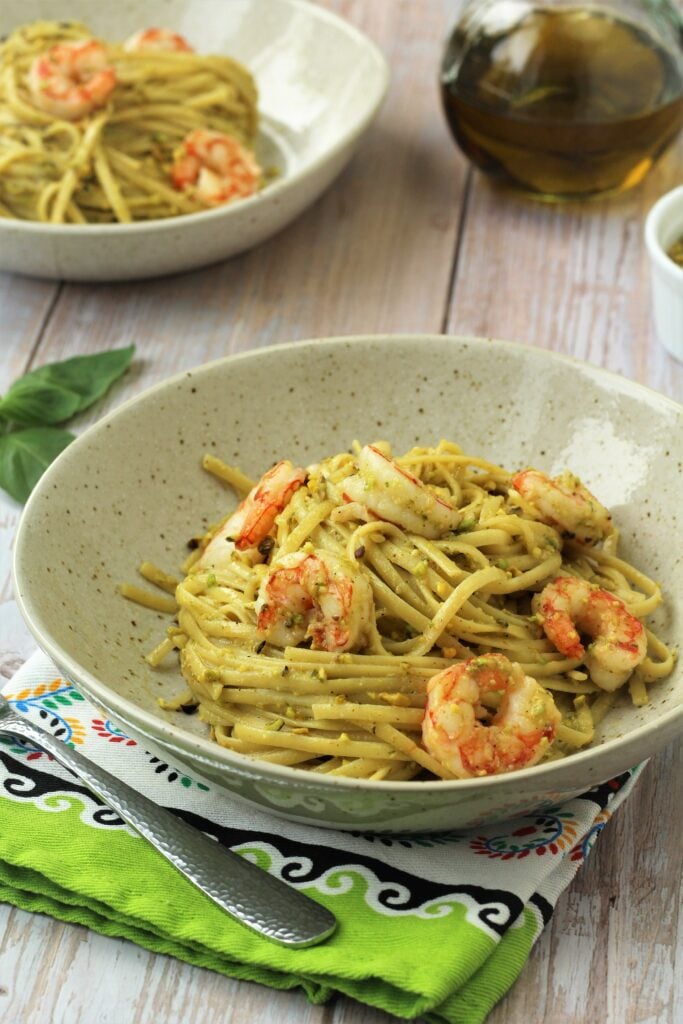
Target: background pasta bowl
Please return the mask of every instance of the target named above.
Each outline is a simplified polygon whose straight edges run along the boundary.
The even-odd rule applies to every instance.
[[[198,52],[225,54],[245,64],[255,77],[260,95],[261,126],[255,149],[263,166],[276,168],[279,173],[259,194],[235,203],[179,217],[130,224],[62,225],[0,218],[0,269],[51,278],[90,281],[109,281],[156,276],[193,269],[245,251],[276,233],[310,205],[343,169],[380,106],[388,84],[387,64],[376,46],[345,21],[315,5],[298,0],[150,0],[144,3],[94,4],[84,0],[7,0],[0,7],[0,35],[39,18],[82,21],[96,34],[109,41],[124,40],[141,27],[163,25],[186,36]]]
[[[625,699],[604,720],[594,745],[570,757],[506,775],[461,781],[382,783],[332,777],[249,760],[210,741],[202,724],[181,714],[161,711],[156,698],[176,695],[183,686],[177,666],[170,661],[154,671],[143,658],[164,632],[165,617],[122,600],[116,584],[133,578],[138,563],[147,558],[172,572],[183,561],[186,539],[230,510],[226,487],[200,469],[201,456],[208,449],[256,476],[281,456],[305,465],[360,439],[389,438],[399,450],[449,437],[471,451],[511,468],[531,464],[554,473],[569,465],[612,510],[622,531],[623,555],[662,584],[666,599],[653,621],[664,641],[680,645],[683,625],[676,601],[683,588],[683,557],[672,542],[683,497],[683,409],[666,398],[606,372],[540,350],[491,340],[412,336],[385,336],[303,342],[231,357],[167,381],[126,404],[82,435],[48,470],[26,506],[16,541],[15,582],[18,602],[38,643],[94,702],[129,728],[163,745],[173,757],[213,778],[237,795],[287,817],[328,826],[364,830],[418,831],[462,828],[548,807],[611,777],[647,757],[683,731],[683,674],[680,668],[651,688],[651,704],[637,708]],[[385,388],[386,366],[392,365],[392,389]],[[144,446],[130,445],[134,437],[145,437]]]

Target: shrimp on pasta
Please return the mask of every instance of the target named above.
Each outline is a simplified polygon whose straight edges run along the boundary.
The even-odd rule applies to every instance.
[[[179,52],[194,52],[187,40],[179,34],[164,28],[150,28],[140,30],[127,39],[123,45],[123,49],[127,52],[133,53],[142,51]]]
[[[601,688],[610,691],[619,688],[645,658],[647,651],[647,639],[643,623],[628,610],[623,601],[611,593],[577,577],[558,577],[546,586],[532,602],[532,606],[536,609],[545,633],[556,648],[568,657],[580,659],[586,667],[592,680]],[[591,637],[592,641],[587,650],[580,638],[579,629]]]
[[[567,471],[554,478],[535,470],[529,469],[517,473],[512,479],[512,486],[530,506],[531,514],[551,526],[555,526],[583,541],[596,541],[606,538],[612,530],[611,516],[608,511],[574,474]]]
[[[374,445],[366,445],[358,454],[358,473],[344,481],[344,493],[367,509],[371,516],[391,522],[411,532],[426,537],[435,538],[456,528],[460,518],[458,513],[447,500],[425,484]]]
[[[561,716],[550,693],[502,654],[484,654],[443,670],[428,681],[426,706],[422,732],[426,749],[460,778],[503,773],[536,764],[553,742]],[[483,721],[476,716],[484,701],[493,695],[503,697],[491,721]]]
[[[178,150],[171,171],[173,186],[196,196],[207,206],[215,206],[252,195],[258,190],[262,171],[252,154],[234,138],[224,133],[196,130],[186,136]]]
[[[287,460],[282,460],[264,474],[237,509],[212,533],[203,549],[199,563],[202,568],[216,568],[222,563],[231,559],[233,551],[249,552],[253,561],[260,561],[258,547],[265,541],[273,527],[277,516],[285,508],[294,492],[301,486],[307,476],[305,471],[295,467]]]
[[[27,76],[27,84],[33,103],[40,109],[65,120],[79,120],[106,104],[116,85],[116,73],[109,60],[105,47],[94,38],[56,44],[34,59]]]
[[[323,551],[317,553],[301,550],[290,554],[277,561],[262,583],[256,604],[258,634],[282,649],[310,638],[312,648],[332,652],[341,652],[361,649],[365,646],[373,620],[372,592],[369,583],[356,566],[351,565],[344,559]]]

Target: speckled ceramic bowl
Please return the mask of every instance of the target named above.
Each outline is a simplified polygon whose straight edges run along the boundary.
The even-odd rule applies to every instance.
[[[226,54],[243,62],[253,72],[259,90],[260,130],[255,148],[264,167],[277,166],[280,175],[255,197],[203,212],[162,220],[110,225],[56,225],[0,218],[0,269],[43,277],[74,280],[105,281],[157,276],[200,267],[244,251],[272,236],[311,204],[342,170],[381,104],[388,84],[387,64],[377,47],[353,26],[315,4],[297,0],[125,0],[95,3],[90,0],[2,0],[0,7],[0,35],[39,18],[79,20],[108,41],[123,40],[141,27],[164,26],[184,34],[198,52]]]
[[[596,744],[571,758],[484,780],[384,783],[339,779],[251,761],[211,743],[196,719],[160,710],[156,698],[177,693],[182,683],[176,666],[153,671],[142,658],[163,631],[167,620],[123,600],[116,592],[117,582],[132,579],[143,558],[174,569],[184,557],[186,539],[228,511],[226,488],[199,468],[201,455],[210,449],[255,475],[284,455],[304,465],[358,440],[389,438],[398,449],[447,437],[510,468],[532,463],[553,473],[570,465],[615,513],[627,557],[662,582],[667,601],[656,617],[657,628],[668,642],[680,643],[683,627],[678,601],[683,589],[683,555],[678,544],[683,503],[683,409],[670,400],[604,371],[539,350],[490,340],[397,336],[311,341],[231,357],[171,379],[126,404],[85,433],[48,470],[25,508],[16,543],[15,580],[19,605],[39,643],[90,698],[123,724],[164,745],[171,753],[240,796],[287,817],[346,829],[412,831],[466,827],[547,807],[587,789],[652,754],[683,730],[683,671],[651,688],[652,704],[636,709],[625,700],[608,715]]]

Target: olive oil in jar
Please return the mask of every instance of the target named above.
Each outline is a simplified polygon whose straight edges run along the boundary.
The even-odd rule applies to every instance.
[[[668,47],[641,25],[619,18],[610,10],[597,7],[536,7],[514,1],[506,4],[480,5],[483,12],[458,26],[449,41],[442,65],[441,84],[443,102],[450,128],[461,149],[481,169],[542,199],[571,199],[622,191],[638,183],[673,139],[683,123],[683,81],[680,51]],[[506,16],[496,17],[496,8],[507,7]],[[509,19],[517,8],[518,18]]]

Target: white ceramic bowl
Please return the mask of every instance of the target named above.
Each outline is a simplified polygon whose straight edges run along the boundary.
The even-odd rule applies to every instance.
[[[89,281],[109,281],[162,275],[196,268],[242,252],[272,236],[308,207],[342,170],[380,106],[389,82],[386,62],[376,46],[344,20],[305,0],[148,0],[123,3],[94,3],[90,0],[4,0],[0,6],[0,35],[37,18],[81,20],[106,40],[122,40],[142,26],[163,25],[183,33],[200,52],[228,54],[245,63],[254,74],[260,93],[261,128],[256,148],[265,164],[279,166],[281,175],[256,196],[227,206],[169,219],[123,225],[53,225],[0,218],[0,269],[42,277]]]
[[[683,186],[679,186],[660,198],[650,210],[645,222],[645,238],[650,262],[652,310],[657,337],[665,348],[677,359],[683,361],[683,267],[678,266],[667,254],[667,250],[677,241],[683,237]]]
[[[677,542],[683,498],[683,409],[666,398],[606,372],[537,349],[488,340],[406,336],[319,340],[255,351],[223,360],[171,379],[122,406],[75,441],[46,473],[26,506],[16,541],[15,580],[18,603],[39,643],[86,694],[114,718],[168,748],[169,754],[215,779],[235,793],[274,812],[308,822],[349,829],[417,831],[464,827],[549,807],[611,777],[653,753],[683,730],[683,673],[679,666],[671,677],[651,688],[652,703],[639,709],[626,698],[608,715],[593,746],[569,758],[498,777],[460,781],[381,783],[338,778],[252,761],[208,741],[205,728],[193,718],[160,710],[156,697],[178,693],[183,685],[176,664],[154,672],[143,658],[165,629],[165,618],[124,601],[115,591],[119,581],[135,579],[137,565],[146,558],[174,571],[186,553],[185,542],[201,525],[217,521],[230,508],[226,488],[199,467],[204,450],[214,451],[254,476],[284,455],[303,465],[348,446],[354,437],[366,441],[386,436],[400,449],[446,437],[511,468],[532,463],[555,474],[569,465],[613,511],[622,532],[624,554],[662,583],[667,602],[655,615],[655,626],[667,641],[681,644],[683,625],[677,603],[683,590],[683,555]]]

